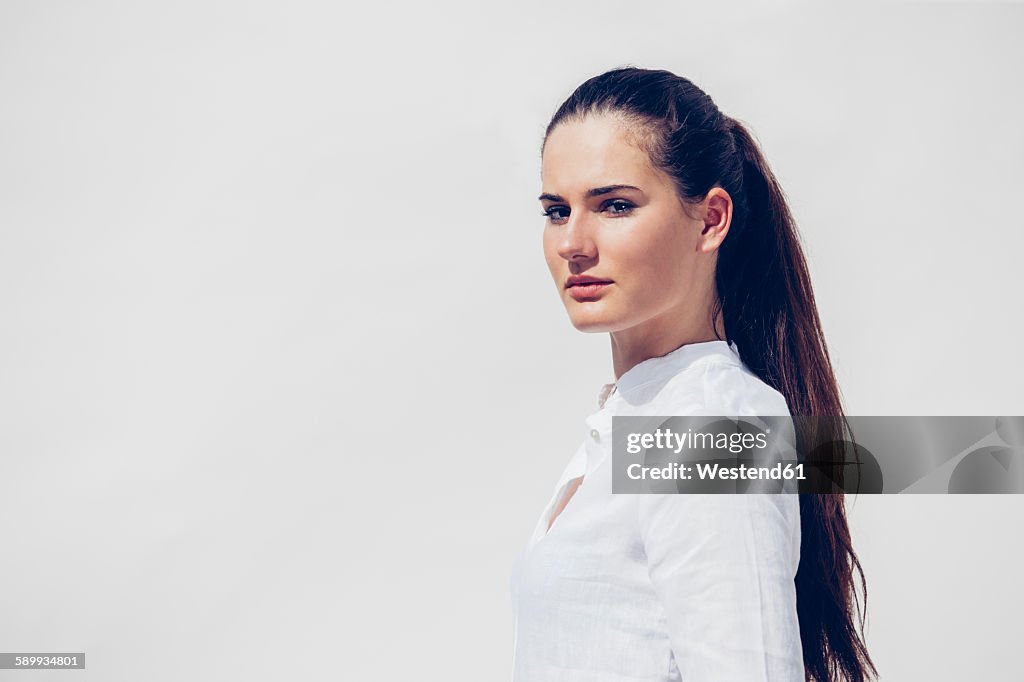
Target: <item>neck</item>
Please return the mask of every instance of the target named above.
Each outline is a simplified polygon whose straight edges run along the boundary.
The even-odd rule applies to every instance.
[[[651,358],[663,356],[685,345],[725,339],[724,324],[719,314],[714,322],[708,321],[703,324],[692,323],[669,329],[659,329],[655,320],[624,330],[610,333],[614,374],[617,381],[623,374],[636,365]]]

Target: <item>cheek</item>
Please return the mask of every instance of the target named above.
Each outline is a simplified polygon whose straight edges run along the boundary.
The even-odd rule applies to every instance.
[[[684,303],[693,296],[694,286],[693,272],[695,263],[693,257],[677,244],[675,248],[633,250],[629,255],[629,261],[622,270],[628,274],[624,278],[624,301],[630,310],[640,317],[659,312],[669,306],[674,307]]]
[[[632,282],[637,293],[656,296],[668,289],[675,289],[682,285],[694,263],[695,253],[691,251],[689,243],[684,240],[683,228],[679,227],[677,232],[674,228],[653,230],[647,234],[634,234],[615,245],[616,269]]]
[[[650,270],[654,271],[657,278],[663,282],[665,287],[678,287],[688,282],[693,269],[694,261],[693,254],[682,248],[670,249],[666,248],[650,255]]]

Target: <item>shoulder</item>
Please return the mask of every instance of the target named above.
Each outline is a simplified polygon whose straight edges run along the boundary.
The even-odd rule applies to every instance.
[[[791,415],[785,397],[754,374],[741,360],[722,355],[716,355],[703,358],[691,364],[674,376],[666,383],[658,397],[658,402],[667,407],[706,414],[727,415],[786,416]]]
[[[689,566],[712,575],[724,566],[732,568],[739,584],[758,579],[748,571],[765,571],[784,578],[779,589],[787,589],[799,564],[801,529],[799,496],[795,494],[677,494],[635,494],[638,530],[651,565],[665,564],[665,580],[674,582],[681,565],[675,556],[690,556]],[[717,353],[689,364],[669,379],[654,398],[652,412],[660,415],[757,416],[791,416],[785,397],[754,374],[737,356]]]

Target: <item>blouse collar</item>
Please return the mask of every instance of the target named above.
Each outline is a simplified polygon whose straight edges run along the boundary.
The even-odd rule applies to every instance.
[[[636,390],[652,382],[665,379],[675,375],[699,359],[712,355],[724,357],[741,364],[739,353],[735,342],[728,343],[722,339],[683,345],[662,356],[650,358],[635,365],[620,376],[618,380],[604,385],[599,393],[598,400],[599,407],[603,408],[606,401],[614,391],[627,397]]]

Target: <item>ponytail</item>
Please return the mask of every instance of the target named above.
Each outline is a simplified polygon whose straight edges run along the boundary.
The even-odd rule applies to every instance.
[[[721,245],[716,278],[727,335],[735,342],[745,363],[763,380],[783,394],[793,415],[838,418],[834,420],[797,420],[798,442],[838,443],[848,436],[848,427],[814,299],[809,274],[793,218],[779,184],[750,133],[740,122],[727,118],[726,125],[742,164],[742,184],[735,213],[741,227],[737,234],[731,235]],[[851,542],[842,490],[828,494],[799,494],[802,532],[801,555],[796,578],[797,605],[807,680],[827,682],[839,679],[860,682],[878,674],[862,639],[867,598],[865,575]],[[814,450],[816,463],[837,468],[834,479],[841,481],[842,450],[837,444]],[[865,602],[864,612],[857,603],[854,570],[858,573]],[[860,619],[860,633],[854,626],[854,607]]]

